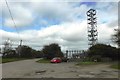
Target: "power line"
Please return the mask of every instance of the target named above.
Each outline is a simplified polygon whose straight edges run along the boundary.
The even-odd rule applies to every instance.
[[[12,13],[8,4],[7,0],[5,0],[8,10],[10,14],[10,16],[12,20],[17,33],[18,33],[19,39],[20,37],[20,35],[18,29],[17,31],[17,27],[16,24],[12,15]],[[20,38],[20,40],[21,40],[21,39]]]
[[[10,14],[11,19],[12,19],[15,29],[20,39],[20,45],[19,43],[20,47],[22,44],[22,40],[20,36],[18,29],[17,31],[17,26],[12,15],[12,13],[7,1],[8,0],[5,0],[8,10]]]

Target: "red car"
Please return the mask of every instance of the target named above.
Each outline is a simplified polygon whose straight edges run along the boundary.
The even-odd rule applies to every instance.
[[[51,63],[61,63],[63,61],[59,58],[53,58],[51,61]]]

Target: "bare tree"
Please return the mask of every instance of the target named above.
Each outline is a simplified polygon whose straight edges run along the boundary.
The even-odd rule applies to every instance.
[[[112,38],[113,42],[117,44],[120,49],[120,30],[119,29],[115,29],[114,28],[115,32],[112,36]]]
[[[9,39],[4,42],[3,52],[3,56],[4,56],[8,53],[9,53],[10,50],[12,50],[12,43]]]

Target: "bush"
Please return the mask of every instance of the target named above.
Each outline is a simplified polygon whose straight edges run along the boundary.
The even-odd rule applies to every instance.
[[[51,59],[55,57],[63,57],[63,52],[62,54],[61,48],[58,44],[54,43],[53,43],[49,45],[45,45],[42,50],[42,51],[44,54],[44,58]]]
[[[96,55],[90,58],[92,62],[93,61],[96,62],[100,62],[102,58],[101,57],[100,55]]]
[[[118,51],[120,51],[116,48],[109,45],[101,44],[97,44],[89,48],[88,55],[91,59],[92,57],[92,61],[95,57],[98,61],[101,61],[101,57],[103,58],[107,58],[105,57],[109,58],[114,61],[119,59],[118,56],[119,56]],[[96,57],[96,55],[97,55],[97,56]]]
[[[105,57],[106,58],[102,58],[101,61],[104,62],[111,62],[113,60],[111,58]]]
[[[6,58],[12,58],[20,56],[14,51],[16,50],[10,50],[8,51],[2,54],[5,54],[1,57]]]

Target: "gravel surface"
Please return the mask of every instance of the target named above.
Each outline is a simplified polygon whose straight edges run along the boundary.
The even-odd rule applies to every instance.
[[[75,62],[61,63],[53,64],[55,63],[38,63],[34,61],[36,61],[39,59],[32,59],[30,60],[26,60],[13,62],[2,64],[2,77],[5,78],[118,78],[118,70],[109,68],[109,64],[102,64],[87,66],[75,66]]]

